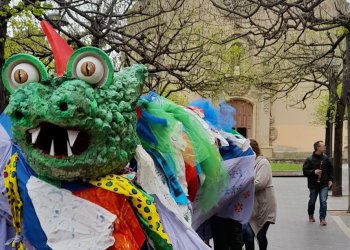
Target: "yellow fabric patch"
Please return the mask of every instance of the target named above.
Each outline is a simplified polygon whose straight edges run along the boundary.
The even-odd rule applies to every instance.
[[[12,215],[12,223],[15,229],[16,236],[20,236],[22,232],[21,214],[23,205],[23,203],[20,197],[18,189],[17,176],[16,171],[18,156],[17,152],[11,156],[9,161],[5,168],[4,175],[4,180],[8,199],[10,208]],[[22,241],[16,243],[14,240],[11,244],[11,247],[21,250],[25,249]]]
[[[113,192],[126,196],[134,207],[145,221],[148,223],[150,229],[157,234],[169,244],[171,244],[169,236],[164,232],[163,227],[160,221],[160,218],[158,214],[154,203],[152,197],[147,197],[147,195],[140,190],[127,179],[121,176],[116,175],[112,174],[104,177],[98,178],[95,180],[90,180],[90,183],[94,185]]]

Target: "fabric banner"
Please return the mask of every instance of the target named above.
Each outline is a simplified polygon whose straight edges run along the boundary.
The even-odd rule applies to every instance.
[[[178,219],[178,217],[174,216],[173,212],[167,209],[157,197],[155,197],[157,205],[158,210],[165,230],[169,236],[171,240],[174,250],[182,250],[186,249],[197,250],[210,250],[211,248],[207,246],[204,242],[192,228],[187,226]]]
[[[224,160],[224,164],[229,175],[229,183],[225,191],[221,193],[219,201],[217,205],[206,213],[202,213],[197,202],[193,202],[193,209],[194,211],[192,225],[195,230],[204,222],[212,216],[215,215],[225,218],[230,218],[238,221],[243,224],[249,221],[252,211],[254,195],[254,163],[255,155],[251,148],[249,148],[245,151],[241,151],[240,147],[230,142],[230,146],[219,150]]]
[[[14,228],[13,230],[11,219],[11,215],[8,203],[7,196],[2,194],[6,194],[6,189],[4,184],[3,173],[5,166],[9,159],[11,155],[12,151],[12,143],[11,139],[12,137],[10,119],[8,116],[2,113],[0,116],[0,191],[1,195],[0,196],[0,227],[1,225],[0,232],[0,250],[4,250],[13,249],[10,247],[6,247],[5,244],[8,240],[15,236]]]
[[[114,244],[114,240],[112,233],[114,228],[113,226],[116,216],[105,209],[91,202],[75,196],[68,190],[58,188],[38,179],[32,175],[27,182],[28,192],[33,204],[41,225],[48,239],[47,244],[53,249],[76,250],[80,249],[85,250],[103,250]]]

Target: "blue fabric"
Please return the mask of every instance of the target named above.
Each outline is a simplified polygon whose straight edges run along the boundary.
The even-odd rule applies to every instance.
[[[23,204],[22,216],[23,220],[23,232],[25,236],[31,244],[37,249],[43,250],[47,250],[51,249],[47,244],[47,238],[44,232],[41,227],[37,216],[31,200],[29,196],[27,191],[26,184],[31,176],[35,175],[34,171],[31,169],[24,159],[24,157],[21,152],[18,152],[17,171],[18,186],[20,194]]]
[[[158,143],[155,137],[151,132],[151,130],[148,125],[139,121],[137,124],[136,133],[137,131],[138,136],[145,140],[146,141],[154,145],[158,144]]]
[[[4,127],[10,138],[14,137],[12,136],[11,125],[10,117],[3,113],[1,113],[0,116],[0,124]]]
[[[154,160],[154,161],[161,169],[166,179],[169,189],[170,193],[174,199],[178,204],[188,204],[188,200],[180,184],[179,183],[176,175],[168,165],[168,164],[167,160],[172,162],[172,158],[170,157],[166,160],[158,151],[150,149],[145,150],[151,155]]]
[[[137,123],[137,127],[136,130],[139,136],[150,143],[155,145],[158,144],[156,137],[152,134],[152,129],[151,131],[150,125],[159,124],[167,128],[168,124],[168,123],[166,119],[161,118],[157,117],[150,113],[143,110],[142,111],[141,116]]]
[[[147,93],[147,95],[141,97],[141,99],[144,99],[150,102],[152,102],[154,98],[156,98],[160,96],[161,95],[159,95],[155,92],[151,91]]]
[[[197,176],[200,176],[202,172],[201,167],[199,163],[196,163],[196,170]]]
[[[198,108],[202,110],[204,114],[204,120],[212,127],[219,130],[221,129],[226,131],[233,128],[237,122],[234,120],[234,116],[236,112],[235,108],[223,101],[219,104],[219,108],[217,108],[212,104],[210,100],[201,98],[198,99],[196,99],[189,104],[189,106],[192,106]]]
[[[236,126],[236,121],[234,120],[234,116],[236,112],[235,108],[225,102],[221,102],[219,105],[219,123],[221,128],[226,131],[227,130],[231,129]]]
[[[202,109],[204,113],[204,119],[210,126],[215,128],[216,129],[220,129],[219,118],[219,114],[218,109],[214,107],[210,100],[201,98],[200,98],[193,100],[188,106],[196,107],[197,108]]]
[[[254,155],[254,151],[250,148],[249,147],[246,151],[242,151],[240,147],[234,144],[232,141],[228,140],[229,146],[222,146],[218,148],[223,159],[223,160],[227,160],[231,159],[245,156]]]
[[[326,218],[327,208],[328,188],[329,187],[320,187],[316,188],[312,188],[308,190],[310,191],[308,206],[308,213],[309,215],[313,215],[314,214],[316,199],[317,201],[317,197],[319,194],[320,208],[319,213],[319,217],[320,219],[324,219]]]
[[[159,124],[165,127],[168,126],[167,121],[166,119],[160,118],[153,115],[145,111],[142,111],[140,119],[138,121],[136,130],[139,136],[150,143],[155,145],[158,143],[156,138],[152,133],[152,129],[151,131],[150,125]]]
[[[141,121],[144,121],[150,124],[160,124],[167,128],[168,124],[167,126],[167,121],[166,119],[157,117],[150,113],[145,111],[142,111],[141,116]]]

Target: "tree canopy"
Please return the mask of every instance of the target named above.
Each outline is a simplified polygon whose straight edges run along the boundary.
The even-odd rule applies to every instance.
[[[259,86],[268,90],[274,95],[281,93],[287,94],[297,88],[301,83],[314,84],[298,102],[303,102],[306,98],[317,97],[322,89],[329,90],[331,100],[336,97],[336,112],[334,122],[335,126],[334,151],[335,177],[336,182],[333,188],[333,195],[342,196],[342,170],[343,120],[346,107],[350,108],[350,35],[349,31],[350,25],[350,11],[349,4],[344,0],[296,0],[292,1],[278,0],[273,1],[267,0],[210,0],[214,6],[227,15],[240,21],[240,29],[235,31],[223,39],[223,43],[242,37],[248,38],[254,45],[256,49],[255,55],[260,57],[259,64],[269,63],[262,70],[263,80],[258,82]],[[329,126],[333,107],[329,104],[327,122]],[[342,83],[341,94],[337,95],[336,89],[340,79]],[[338,65],[338,71],[334,71],[334,65]],[[348,208],[350,212],[350,199]],[[350,141],[348,136],[348,146]]]
[[[144,91],[153,90],[164,96],[168,96],[177,91],[192,91],[204,96],[212,96],[212,93],[220,93],[227,88],[227,82],[236,82],[237,78],[234,74],[237,51],[241,48],[233,45],[236,41],[229,42],[225,44],[220,43],[222,36],[226,32],[222,20],[217,19],[217,10],[211,6],[207,0],[194,1],[180,0],[88,0],[63,1],[59,0],[50,0],[46,1],[24,1],[13,7],[8,0],[1,8],[9,15],[0,20],[5,28],[0,36],[7,41],[7,55],[21,51],[31,53],[43,59],[48,66],[52,60],[48,43],[42,42],[42,35],[38,28],[38,20],[46,19],[68,42],[74,48],[91,45],[99,47],[109,54],[117,66],[116,71],[135,63],[145,64],[148,68],[149,74]],[[15,18],[21,12],[23,16]],[[9,37],[8,32],[13,33]],[[2,60],[6,57],[4,53]]]
[[[318,0],[286,1],[242,0],[238,1],[230,0],[221,1],[211,0],[214,6],[218,8],[224,15],[236,20],[238,28],[222,39],[223,44],[238,38],[247,40],[255,49],[251,55],[255,57],[255,63],[251,66],[256,69],[260,64],[260,69],[255,71],[255,84],[265,89],[273,96],[283,96],[287,95],[301,85],[315,83],[295,104],[301,107],[305,107],[304,102],[307,98],[319,96],[321,91],[329,90],[328,84],[329,72],[333,66],[337,65],[337,78],[339,79],[343,71],[342,64],[345,48],[345,37],[347,33],[348,23],[343,20],[347,10],[347,2],[340,0],[332,1]]]

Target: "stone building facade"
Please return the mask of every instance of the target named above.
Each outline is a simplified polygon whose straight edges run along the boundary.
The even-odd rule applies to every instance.
[[[289,107],[287,99],[273,101],[261,95],[260,90],[249,90],[246,94],[242,95],[230,96],[227,101],[237,110],[235,115],[236,125],[235,129],[248,138],[253,138],[258,141],[262,149],[262,153],[269,158],[282,159],[302,159],[311,152],[313,143],[318,140],[324,140],[325,132],[324,126],[312,124],[313,117],[313,113],[317,104],[316,102],[310,102],[306,109],[302,110]]]
[[[270,99],[266,99],[256,90],[250,89],[248,93],[244,95],[230,96],[227,102],[233,106],[236,110],[235,118],[236,122],[236,126],[235,129],[244,136],[248,138],[253,138],[257,140],[262,148],[263,154],[271,158],[273,154],[272,142],[276,137],[276,131],[277,131],[273,125],[273,119],[271,115],[271,104]]]

